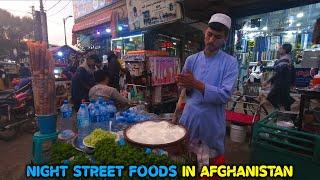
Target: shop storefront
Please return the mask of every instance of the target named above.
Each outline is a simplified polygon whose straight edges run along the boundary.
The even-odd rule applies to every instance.
[[[291,55],[296,68],[303,67],[301,64],[303,52],[313,47],[312,38],[315,23],[320,16],[320,3],[314,4],[298,7],[251,16],[242,18],[236,20],[236,23],[239,28],[235,32],[235,42],[234,47],[237,57],[242,61],[243,69],[242,76],[244,76],[248,67],[255,64],[250,62],[262,61],[265,66],[271,70],[273,66],[274,62],[277,58],[277,50],[280,45],[286,43],[290,43],[293,48]]]
[[[94,49],[98,51],[100,55],[108,54],[106,53],[111,50],[111,39],[117,37],[119,32],[121,32],[123,27],[121,22],[125,20],[127,16],[126,6],[124,0],[114,0],[112,1],[101,1],[98,7],[94,2],[90,1],[82,2],[84,1],[74,1],[74,11],[76,22],[73,28],[74,37],[73,44],[84,50],[89,49]],[[87,6],[87,11],[82,9]]]

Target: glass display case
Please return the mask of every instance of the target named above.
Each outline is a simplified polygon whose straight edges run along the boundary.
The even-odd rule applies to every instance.
[[[126,55],[128,51],[131,51],[144,50],[144,35],[142,34],[138,34],[140,35],[135,35],[123,37],[117,38],[111,40],[111,47],[114,52],[119,52],[117,53],[121,56],[118,58],[122,59],[124,55]]]

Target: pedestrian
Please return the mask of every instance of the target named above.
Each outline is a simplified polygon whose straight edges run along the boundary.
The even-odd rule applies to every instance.
[[[5,85],[6,73],[3,65],[0,65],[0,91],[5,90]]]
[[[65,68],[64,69],[61,74],[62,74],[62,77],[68,80],[71,80],[75,73],[77,69],[77,67],[75,63],[76,62],[70,62],[68,66]]]
[[[192,152],[202,152],[203,157],[207,155],[210,164],[214,164],[217,159],[223,159],[224,151],[224,143],[226,131],[225,106],[227,102],[234,90],[238,74],[238,62],[233,56],[229,55],[220,49],[225,45],[231,25],[231,18],[224,14],[219,13],[212,16],[204,33],[205,49],[198,53],[192,55],[187,58],[181,74],[177,75],[177,80],[178,86],[187,90],[181,94],[179,100],[186,97],[186,102],[179,122],[185,126],[188,130],[189,136],[189,147]],[[178,104],[173,120],[174,124],[178,120],[176,115],[180,109]]]
[[[93,75],[95,68],[95,61],[100,57],[92,53],[92,55],[88,56],[84,62],[79,66],[73,78],[72,79],[72,100],[76,111],[79,109],[82,99],[89,100],[89,89],[95,85],[94,74]]]
[[[107,56],[108,62],[108,66],[107,70],[109,79],[109,82],[110,86],[116,88],[119,92],[120,88],[119,84],[120,74],[120,68],[121,66],[118,60],[118,58],[112,51],[108,53],[108,58]]]
[[[294,100],[290,95],[290,87],[292,86],[294,77],[292,72],[294,71],[291,58],[290,53],[292,49],[292,45],[290,44],[284,44],[279,48],[278,52],[280,59],[275,62],[274,67],[274,75],[267,81],[263,83],[263,87],[265,87],[269,84],[271,84],[271,89],[267,97],[267,99],[276,109],[280,109],[282,105],[286,111],[290,111],[291,109],[290,107]]]
[[[26,78],[31,77],[31,72],[29,68],[25,66],[25,64],[24,63],[20,63],[20,65],[19,74],[20,78]]]
[[[126,67],[122,68],[120,70],[120,77],[119,82],[120,90],[125,90],[126,85],[132,83],[131,79],[132,79],[130,72]]]
[[[261,83],[261,81],[263,74],[263,66],[261,62],[262,61],[258,61],[257,65],[252,67],[253,68],[249,69],[250,74],[249,75],[249,79],[251,83]]]

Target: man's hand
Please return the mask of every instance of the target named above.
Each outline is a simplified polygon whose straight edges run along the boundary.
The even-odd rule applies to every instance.
[[[174,124],[178,124],[178,118],[176,113],[173,113],[172,120],[173,125]]]
[[[191,72],[187,72],[187,73],[177,75],[176,77],[178,85],[179,86],[180,86],[184,88],[189,88],[187,89],[193,88],[197,89],[202,92],[204,91],[205,87],[205,85],[200,81],[196,80]]]

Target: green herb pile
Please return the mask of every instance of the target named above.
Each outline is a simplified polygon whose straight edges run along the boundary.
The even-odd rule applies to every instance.
[[[97,143],[94,153],[94,157],[95,157],[98,163],[104,164],[108,163],[109,164],[121,164],[126,166],[131,165],[136,165],[140,164],[147,165],[171,165],[175,163],[165,155],[161,156],[152,153],[150,154],[146,154],[144,150],[139,148],[136,148],[128,144],[121,146],[117,144],[111,139],[103,139]]]
[[[56,143],[52,148],[50,164],[61,164],[65,160],[69,159],[70,157],[74,157],[72,161],[70,161],[69,168],[67,175],[68,178],[72,177],[71,173],[73,165],[77,165],[81,164],[84,165],[88,164],[101,165],[122,165],[126,166],[131,165],[147,165],[145,166],[154,165],[177,165],[178,169],[178,175],[181,175],[181,168],[179,168],[183,165],[191,165],[195,163],[188,160],[188,158],[183,158],[184,160],[177,162],[172,160],[167,156],[164,155],[160,156],[153,153],[149,154],[145,153],[144,149],[134,147],[128,144],[123,145],[119,145],[115,142],[113,138],[107,138],[97,142],[96,147],[94,150],[93,157],[95,160],[95,162],[90,162],[84,153],[78,151],[73,148],[72,145],[64,143]],[[128,179],[127,174],[128,172],[124,169],[122,179]],[[182,179],[181,177],[177,177],[174,179]],[[150,177],[146,177],[147,179],[151,179]],[[131,177],[130,179],[136,179]]]
[[[72,159],[68,165],[69,165],[69,169],[67,171],[66,177],[60,179],[74,179],[73,176],[73,166],[76,165],[82,164],[85,165],[90,163],[90,162],[84,153],[77,151],[72,145],[65,143],[60,142],[56,142],[52,147],[51,149],[51,153],[50,157],[49,164],[57,165],[58,164],[62,164],[64,160],[67,160]]]

